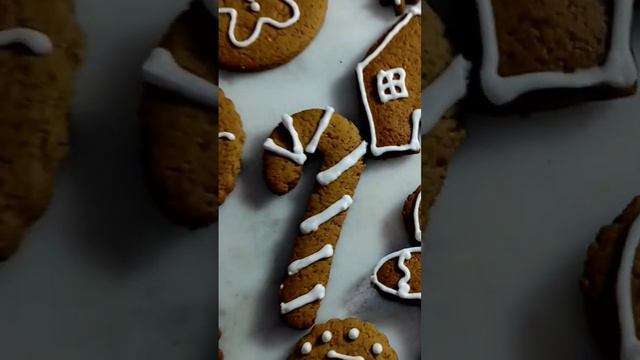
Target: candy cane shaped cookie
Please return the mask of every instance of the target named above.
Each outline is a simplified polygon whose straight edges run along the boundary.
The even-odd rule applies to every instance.
[[[301,223],[291,259],[280,293],[281,303],[281,312],[286,322],[293,328],[304,329],[311,327],[314,323],[329,277],[332,258],[346,214],[353,201],[353,195],[365,166],[363,159],[367,148],[367,142],[363,141],[357,128],[353,123],[335,112],[330,106],[323,110],[317,109],[304,111],[292,116],[284,115],[280,126],[276,128],[265,142],[264,163],[265,178],[269,188],[276,194],[285,194],[296,186],[302,174],[307,155],[318,153],[322,155],[323,159],[321,170],[316,177],[316,185],[309,201]]]

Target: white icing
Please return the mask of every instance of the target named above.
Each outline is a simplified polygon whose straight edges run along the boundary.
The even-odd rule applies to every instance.
[[[334,350],[330,350],[327,354],[327,357],[331,359],[351,360],[366,360],[362,357],[360,356],[352,356],[339,353]]]
[[[261,5],[255,0],[249,0],[250,2],[250,7],[251,11],[255,12],[259,12],[261,9]]]
[[[458,55],[452,61],[444,72],[422,92],[422,107],[425,113],[423,116],[421,134],[427,134],[452,106],[464,97],[467,92],[469,73],[473,65],[462,56]]]
[[[149,83],[164,89],[173,91],[187,98],[211,107],[217,108],[218,104],[218,87],[212,83],[182,68],[175,60],[171,53],[167,50],[163,48],[157,48],[152,51],[150,56],[143,66],[143,78]]]
[[[483,48],[483,62],[480,72],[481,83],[485,94],[490,101],[496,105],[503,105],[525,93],[537,90],[555,88],[580,88],[604,84],[619,88],[631,86],[637,79],[637,71],[631,50],[630,39],[634,0],[615,0],[609,50],[605,64],[588,69],[581,69],[572,73],[556,72],[539,72],[505,77],[499,76],[499,51],[492,0],[477,0],[477,5],[481,26],[481,33]]]
[[[323,342],[324,343],[328,343],[332,338],[332,333],[329,331],[327,330],[323,332],[321,338]]]
[[[412,300],[421,299],[421,292],[410,292],[410,287],[409,282],[411,278],[411,274],[410,269],[406,266],[405,261],[411,259],[413,253],[421,253],[421,247],[412,247],[392,253],[382,258],[375,268],[372,277],[372,282],[382,291],[389,294],[397,296],[402,299]],[[398,258],[398,266],[405,275],[399,280],[397,285],[398,289],[393,289],[380,282],[377,277],[378,272],[384,263],[393,258]]]
[[[406,71],[402,68],[398,67],[386,71],[381,69],[377,75],[377,89],[379,98],[382,103],[386,103],[389,101],[396,100],[409,97],[409,93],[406,84]]]
[[[414,206],[413,213],[413,218],[415,233],[414,232],[415,239],[416,241],[421,242],[422,238],[422,235],[420,223],[420,218],[421,196],[421,192],[419,192],[416,199]]]
[[[360,333],[359,329],[355,328],[353,328],[349,330],[348,334],[348,338],[353,341],[359,338]]]
[[[34,29],[19,27],[9,29],[0,31],[0,47],[15,44],[21,44],[25,46],[36,55],[50,55],[53,51],[53,45],[49,37],[45,34]]]
[[[259,18],[251,35],[246,40],[238,40],[235,34],[235,30],[237,23],[238,13],[236,9],[229,7],[224,7],[219,9],[219,14],[227,14],[230,16],[230,20],[228,34],[229,39],[234,46],[242,48],[247,47],[254,43],[260,35],[263,25],[267,24],[279,29],[283,29],[289,27],[297,22],[300,17],[300,10],[295,0],[283,0],[291,9],[293,14],[291,18],[283,22],[280,22],[268,17],[261,17]],[[252,11],[255,11],[252,6]]]
[[[375,356],[379,355],[383,352],[384,348],[383,348],[382,344],[378,343],[374,343],[374,344],[372,347],[372,351]]]
[[[236,140],[236,136],[233,133],[224,131],[218,133],[218,139],[225,139],[231,141],[232,141]]]
[[[303,165],[307,158],[305,154],[297,132],[293,124],[293,120],[291,116],[284,114],[282,120],[283,124],[290,134],[293,145],[292,151],[285,149],[277,144],[270,138],[267,139],[263,145],[266,150],[273,152],[280,156],[290,159],[299,165]]]
[[[301,270],[318,261],[328,258],[332,257],[334,254],[334,250],[332,244],[328,244],[323,246],[320,250],[308,256],[298,260],[294,261],[289,265],[288,270],[288,274],[289,276],[293,275],[297,273]]]
[[[621,340],[621,360],[636,360],[640,359],[640,341],[636,335],[635,324],[635,320],[633,308],[632,288],[633,267],[637,250],[640,243],[640,217],[638,217],[632,225],[627,236],[621,260],[617,282],[617,298]]]
[[[300,230],[302,234],[308,234],[317,230],[319,226],[328,221],[340,213],[347,210],[351,205],[353,203],[353,199],[349,195],[345,195],[327,208],[321,212],[306,219],[300,225]]]
[[[282,314],[286,314],[301,307],[311,303],[315,301],[323,299],[326,293],[325,287],[321,284],[316,284],[314,288],[307,293],[300,296],[296,298],[289,302],[280,304]]]
[[[321,137],[328,126],[335,111],[334,107],[327,106],[323,115],[319,121],[316,131],[307,145],[306,152],[311,154],[315,153]]]
[[[379,56],[386,47],[401,31],[406,26],[407,26],[413,17],[421,15],[421,7],[412,7],[396,25],[392,28],[378,47],[368,56],[361,62],[357,64],[356,70],[357,74],[362,102],[363,102],[369,123],[371,134],[371,153],[375,156],[379,156],[390,151],[407,151],[411,150],[416,152],[420,150],[419,134],[419,126],[420,116],[416,116],[415,110],[412,114],[412,135],[411,142],[408,144],[379,147],[377,145],[376,131],[375,124],[367,95],[364,77],[364,70],[373,60]],[[414,121],[417,118],[418,124]]]
[[[366,154],[367,150],[367,141],[362,141],[360,145],[337,163],[331,167],[317,174],[316,179],[320,185],[325,186],[331,183],[352,167]]]
[[[312,350],[312,344],[309,342],[305,342],[302,346],[300,352],[301,350],[301,354],[306,355],[310,354]]]

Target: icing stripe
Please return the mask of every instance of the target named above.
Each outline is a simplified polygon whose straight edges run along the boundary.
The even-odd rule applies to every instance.
[[[365,360],[363,357],[359,356],[352,356],[339,353],[334,350],[330,350],[327,354],[327,357],[331,359],[350,360]]]
[[[311,303],[315,301],[323,299],[326,293],[325,288],[322,284],[317,284],[311,291],[296,298],[289,302],[280,304],[282,314],[286,314],[301,307]]]
[[[327,107],[323,115],[318,124],[316,131],[307,145],[306,152],[311,154],[315,153],[321,137],[328,126],[335,111],[334,107],[328,106]]]
[[[218,139],[224,139],[232,141],[236,140],[236,138],[234,134],[230,132],[224,132],[224,131],[218,133]]]
[[[143,66],[143,76],[145,81],[161,88],[173,91],[192,100],[211,107],[217,108],[218,104],[218,89],[216,85],[182,68],[175,60],[171,53],[167,50],[163,48],[156,48],[151,53],[149,57]]]
[[[41,32],[33,29],[18,27],[0,31],[0,47],[15,44],[21,44],[25,46],[36,55],[47,55],[52,53],[53,49],[53,45],[49,37]]]
[[[367,141],[362,141],[360,145],[337,163],[331,167],[317,174],[316,179],[320,185],[325,186],[333,182],[339,177],[346,171],[352,167],[366,154],[367,150]]]
[[[397,296],[400,298],[410,300],[421,299],[421,292],[411,293],[410,290],[409,282],[411,278],[411,273],[409,268],[405,265],[405,261],[410,259],[413,253],[421,253],[421,247],[412,247],[392,253],[382,258],[376,266],[371,279],[374,284],[382,291],[389,294]],[[399,281],[397,285],[399,289],[393,289],[380,282],[377,276],[377,274],[381,267],[388,261],[394,258],[398,258],[398,267],[403,271],[404,275]]]
[[[633,306],[632,285],[633,271],[633,267],[637,250],[640,243],[640,216],[634,222],[631,227],[628,234],[621,259],[617,282],[617,295],[619,322],[621,329],[621,360],[636,360],[640,358],[640,341],[636,335],[635,320]]]
[[[332,245],[328,244],[316,252],[308,256],[292,262],[288,268],[288,276],[294,275],[303,269],[321,260],[332,257],[334,254],[334,250]]]
[[[421,242],[422,238],[422,235],[420,223],[420,217],[419,215],[421,203],[421,192],[419,192],[416,199],[414,206],[413,213],[414,226],[415,232],[415,240],[419,242]]]
[[[299,165],[303,165],[307,158],[305,154],[297,132],[293,124],[293,118],[289,115],[285,114],[282,118],[282,123],[288,131],[291,137],[293,145],[293,151],[288,150],[278,145],[270,138],[267,139],[263,145],[265,149],[283,157],[290,159]]]
[[[348,195],[344,195],[342,198],[335,202],[327,208],[321,212],[306,219],[300,225],[300,230],[302,234],[308,234],[317,230],[318,230],[319,226],[328,221],[335,216],[342,212],[347,210],[351,205],[353,203],[353,199]]]

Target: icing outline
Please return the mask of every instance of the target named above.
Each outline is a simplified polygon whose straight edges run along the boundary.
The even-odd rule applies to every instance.
[[[411,247],[394,252],[385,256],[379,261],[374,270],[371,280],[381,291],[398,297],[407,300],[421,300],[421,292],[410,292],[409,282],[411,278],[411,270],[405,265],[406,260],[411,259],[413,253],[421,253],[421,247]],[[398,281],[397,285],[398,289],[393,289],[380,282],[377,277],[377,274],[381,267],[388,261],[395,258],[398,258],[398,266],[405,275]]]
[[[54,47],[50,38],[45,34],[39,31],[30,28],[20,27],[16,27],[0,31],[0,47],[16,44],[20,44],[25,46],[34,54],[40,56],[48,55],[52,53]]]

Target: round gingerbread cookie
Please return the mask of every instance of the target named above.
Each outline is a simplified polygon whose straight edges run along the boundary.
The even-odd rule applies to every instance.
[[[406,229],[410,237],[410,241],[419,245],[422,241],[422,230],[425,223],[423,219],[425,214],[423,210],[422,201],[421,186],[417,186],[419,187],[411,194],[407,198],[403,207],[402,213]]]
[[[236,71],[259,71],[276,67],[288,62],[304,50],[318,33],[324,21],[328,4],[328,0],[219,0],[218,54],[220,67]]]
[[[230,192],[234,189],[236,178],[240,171],[242,150],[245,139],[245,133],[244,133],[240,116],[235,109],[233,102],[225,96],[224,92],[220,89],[219,98],[219,106],[218,110],[219,114],[218,135],[218,204],[222,205]]]
[[[394,360],[398,359],[396,352],[391,346],[386,336],[378,331],[374,325],[354,318],[344,319],[345,320],[335,319],[331,320],[324,324],[315,326],[310,332],[299,341],[293,353],[289,356],[288,360],[314,360],[335,359],[368,360]]]
[[[580,285],[586,302],[586,307],[590,325],[605,353],[607,359],[640,359],[640,341],[638,337],[640,326],[640,258],[637,251],[640,240],[640,197],[636,197],[614,221],[601,229],[595,241],[589,247]]]

